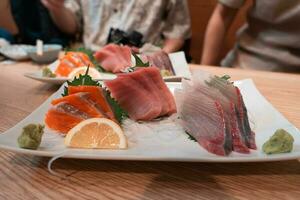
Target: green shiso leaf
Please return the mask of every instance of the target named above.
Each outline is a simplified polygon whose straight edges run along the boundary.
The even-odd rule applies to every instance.
[[[104,90],[104,93],[108,103],[109,103],[114,113],[115,117],[118,121],[118,122],[122,123],[122,121],[126,119],[127,117],[128,119],[128,114],[125,110],[121,108],[117,101],[113,98],[111,96],[110,92],[106,90]]]
[[[89,68],[88,66],[86,73],[84,75],[80,74],[78,78],[76,77],[71,81],[67,81],[67,86],[64,87],[64,91],[62,95],[63,96],[67,96],[68,94],[68,86],[82,86],[86,85],[87,86],[100,86],[101,88],[101,84],[98,82],[93,80],[91,76],[88,75]]]
[[[193,140],[191,141],[197,142],[197,140],[191,135],[186,131],[184,132],[188,135],[188,139]]]
[[[150,63],[148,62],[144,63],[139,57],[138,55],[137,57],[137,53],[136,55],[133,51],[132,54],[134,56],[136,63],[135,67],[149,67],[150,65]]]

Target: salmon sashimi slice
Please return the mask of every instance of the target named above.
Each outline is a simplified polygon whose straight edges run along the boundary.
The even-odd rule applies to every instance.
[[[127,68],[132,66],[131,57],[131,48],[127,46],[121,46],[114,44],[109,44],[104,47],[95,53],[94,55],[96,59],[105,70],[110,72],[117,73],[121,72]]]
[[[71,129],[79,123],[84,120],[89,118],[91,117],[87,114],[79,110],[75,107],[64,102],[61,102],[50,108],[46,114],[45,118],[45,122],[48,127],[54,130],[63,134],[65,134]]]
[[[57,99],[56,99],[51,102],[53,104],[51,105],[56,105],[62,102],[68,103],[68,104],[73,106],[82,111],[88,114],[89,116],[94,117],[103,117],[103,114],[97,109],[95,105],[90,99],[90,93],[85,92],[81,92],[79,93],[73,94]]]
[[[102,88],[98,86],[69,86],[68,89],[68,94],[70,95],[83,92],[88,92],[89,94],[89,99],[97,104],[93,105],[106,117],[112,120],[116,121],[114,114],[109,104],[106,99],[104,94]]]
[[[93,63],[92,63],[87,55],[81,52],[68,52],[59,60],[59,64],[57,67],[55,71],[55,74],[59,76],[66,77],[72,72],[74,68],[85,66],[87,66],[94,67]]]

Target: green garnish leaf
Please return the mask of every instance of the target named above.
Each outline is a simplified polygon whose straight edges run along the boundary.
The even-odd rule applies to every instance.
[[[81,86],[85,85],[90,86],[100,86],[101,88],[101,84],[98,82],[93,80],[91,76],[88,75],[89,68],[88,66],[86,73],[84,75],[80,74],[78,78],[76,77],[71,81],[67,81],[67,86],[64,87],[64,94],[63,92],[62,96],[67,96],[68,94],[68,86]]]
[[[193,140],[191,141],[197,142],[197,140],[191,135],[186,131],[184,132],[188,135],[188,139]]]
[[[132,54],[134,56],[136,63],[135,67],[149,67],[150,65],[150,63],[148,62],[144,63],[139,57],[138,55],[137,57],[137,53],[136,55],[133,51]]]
[[[128,118],[128,113],[126,111],[121,108],[117,101],[113,98],[111,96],[110,92],[108,90],[104,90],[104,92],[105,96],[113,111],[115,116],[118,121],[119,122],[121,123],[124,119]]]
[[[227,81],[231,78],[230,76],[225,74],[226,75],[224,75],[221,77],[220,78]]]

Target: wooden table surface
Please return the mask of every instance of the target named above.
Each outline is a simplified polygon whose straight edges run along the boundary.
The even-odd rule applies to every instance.
[[[22,155],[4,151],[0,151],[0,199],[140,199],[300,199],[300,163],[295,160],[282,162],[264,163],[231,163],[226,164],[218,163],[211,164],[205,163],[155,162],[113,161],[101,161],[66,159],[60,159],[54,163],[54,169],[60,176],[51,175],[47,170],[48,158]],[[29,114],[47,99],[49,95],[56,91],[58,87],[45,84],[24,77],[23,73],[34,71],[40,68],[29,63],[19,63],[11,65],[0,64],[0,132],[7,130]],[[218,75],[227,74],[234,79],[252,78],[263,95],[296,126],[300,129],[300,75],[246,71],[209,67],[201,67]]]

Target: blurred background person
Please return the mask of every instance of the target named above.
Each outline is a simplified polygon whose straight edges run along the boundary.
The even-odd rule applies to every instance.
[[[190,37],[190,20],[188,8],[186,0],[78,0],[74,1],[54,0],[41,0],[44,5],[48,8],[55,23],[62,31],[68,34],[77,34],[81,32],[83,37],[84,46],[93,50],[97,50],[108,43],[112,33],[123,33],[128,34],[134,39],[160,46],[165,51],[169,53],[182,49],[185,43]]]
[[[0,0],[0,38],[4,39],[12,44],[28,44],[35,45],[37,39],[43,40],[46,44],[59,44],[65,46],[69,43],[69,36],[59,30],[53,22],[51,18],[47,9],[42,5],[40,0]]]
[[[299,24],[300,20],[300,0],[258,0],[260,1],[253,0],[253,4],[248,13],[247,23],[238,31],[236,44],[233,50],[222,60],[221,65],[229,67],[238,67],[246,69],[250,69],[274,71],[296,71],[300,72],[300,28]],[[220,60],[219,57],[226,33],[234,20],[239,8],[241,8],[246,0],[219,0],[211,17],[206,30],[204,45],[202,56],[201,64],[206,65],[219,65]]]

